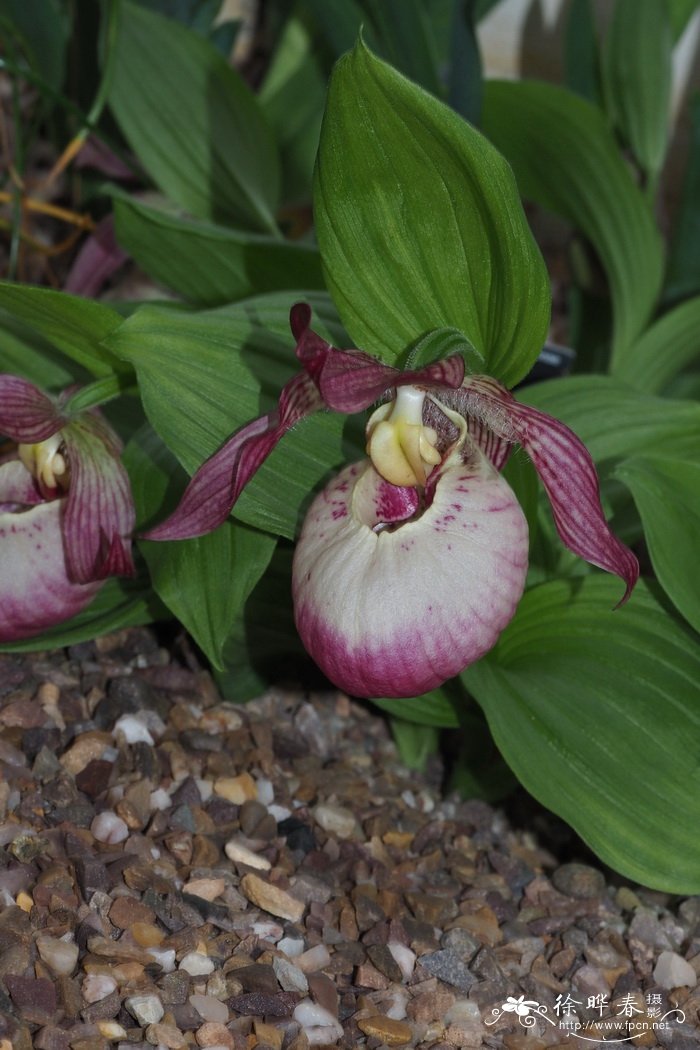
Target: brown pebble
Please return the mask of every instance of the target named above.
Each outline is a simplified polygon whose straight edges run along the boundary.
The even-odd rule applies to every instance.
[[[101,759],[105,749],[112,744],[111,734],[97,730],[92,730],[78,736],[70,748],[63,753],[59,760],[63,768],[74,776],[82,771],[92,760]]]
[[[207,1022],[197,1029],[195,1036],[197,1043],[200,1047],[219,1046],[225,1046],[233,1049],[235,1045],[234,1037],[225,1025],[214,1022]]]
[[[576,862],[563,865],[556,869],[552,876],[552,882],[556,889],[567,896],[577,899],[591,899],[602,895],[605,889],[605,879],[602,873],[596,869]]]
[[[281,1050],[284,1036],[284,1032],[272,1025],[256,1019],[253,1026],[258,1041],[258,1045],[264,1045],[269,1047],[273,1050]]]
[[[155,914],[151,908],[134,898],[126,896],[116,898],[109,911],[109,920],[117,929],[127,930],[136,922],[152,925],[155,919]]]
[[[357,1025],[365,1035],[378,1038],[388,1045],[397,1046],[406,1044],[412,1040],[412,1031],[409,1025],[404,1022],[395,1020],[381,1015],[374,1016],[357,1020]]]
[[[289,893],[272,883],[268,882],[256,875],[250,873],[243,876],[240,885],[241,890],[247,899],[260,908],[278,917],[287,919],[292,922],[300,922],[305,910],[305,904]]]
[[[170,1050],[184,1050],[188,1045],[187,1039],[176,1025],[160,1022],[151,1024],[147,1027],[145,1032],[146,1040],[153,1045],[161,1045],[166,1047]]]

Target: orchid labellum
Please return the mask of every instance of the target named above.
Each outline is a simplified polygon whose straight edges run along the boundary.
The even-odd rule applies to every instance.
[[[463,358],[457,354],[415,371],[400,371],[356,350],[337,350],[310,329],[311,308],[299,303],[291,311],[291,325],[303,370],[283,388],[277,410],[243,427],[195,473],[175,513],[146,537],[161,540],[191,537],[213,529],[226,518],[241,491],[286,431],[309,413],[322,408],[353,414],[380,402],[367,424],[367,459],[346,467],[316,498],[307,515],[294,555],[293,590],[297,628],[308,651],[331,681],[355,696],[414,697],[441,684],[487,653],[514,614],[525,584],[528,549],[527,523],[515,495],[499,473],[516,443],[530,456],[549,497],[560,538],[572,551],[626,581],[625,601],[639,576],[636,558],[609,530],[601,507],[596,473],[588,451],[563,423],[518,402],[493,378],[465,374]]]
[[[109,575],[133,575],[130,538],[134,523],[134,510],[128,478],[119,458],[121,445],[116,434],[95,410],[72,417],[64,411],[70,391],[55,401],[27,380],[7,374],[0,376],[0,433],[15,444],[0,457],[0,642],[10,642],[33,635],[78,613],[90,602]]]

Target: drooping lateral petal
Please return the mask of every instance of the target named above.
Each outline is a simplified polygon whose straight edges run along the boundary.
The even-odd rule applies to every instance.
[[[523,590],[527,567],[528,541],[526,520],[514,494],[481,453],[475,452],[471,462],[448,465],[437,483],[433,500],[423,514],[392,528],[377,530],[385,483],[367,460],[344,469],[317,498],[308,512],[294,557],[293,588],[296,625],[306,648],[323,671],[337,685],[354,696],[411,697],[430,690],[464,669],[491,648],[513,615]]]
[[[116,574],[133,575],[135,571],[130,550],[130,538],[135,524],[135,510],[128,476],[119,458],[120,445],[115,434],[97,414],[89,412],[65,427],[62,432],[70,471],[70,482],[64,516],[64,536],[68,574],[73,581],[83,583]]]
[[[28,380],[9,374],[0,374],[0,433],[18,444],[33,444],[47,439],[61,429],[65,421],[58,411],[52,399]]]
[[[44,500],[33,477],[21,461],[13,455],[0,463],[0,507],[11,505],[34,505]]]
[[[311,377],[305,373],[300,373],[287,383],[281,393],[277,410],[249,423],[226,441],[224,445],[199,468],[190,481],[177,508],[170,517],[145,534],[143,538],[158,541],[191,538],[212,531],[225,521],[242,490],[288,430],[306,416],[323,407],[323,402]]]
[[[354,349],[346,350],[336,349],[310,329],[311,309],[308,304],[300,303],[291,308],[290,321],[293,334],[297,340],[296,355],[316,384],[326,405],[333,410],[345,413],[354,413],[365,409],[389,390],[399,385],[460,387],[464,377],[464,360],[458,353],[417,370],[405,371],[384,364],[366,353]]]
[[[2,559],[2,572],[0,582],[0,642],[11,642],[34,635],[75,615],[90,602],[102,585],[100,580],[81,585],[68,579],[61,523],[66,500],[60,499],[38,505],[20,513],[0,513],[0,555]]]
[[[568,548],[591,563],[620,576],[626,582],[626,590],[620,604],[628,599],[639,575],[638,561],[632,551],[613,534],[608,525],[601,505],[598,477],[591,457],[582,441],[563,423],[540,411],[517,402],[508,391],[493,379],[486,377],[470,377],[465,384],[468,411],[472,412],[496,434],[508,441],[517,441],[529,455],[543,483],[551,504],[554,521],[561,539]]]

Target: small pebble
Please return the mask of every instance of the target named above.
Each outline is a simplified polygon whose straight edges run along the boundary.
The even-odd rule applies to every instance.
[[[116,740],[121,736],[127,744],[143,743],[153,746],[155,741],[144,720],[137,714],[124,714],[114,723],[113,733]]]
[[[397,942],[388,942],[387,947],[398,965],[405,980],[408,980],[412,975],[415,967],[416,957],[415,953],[409,948],[402,944]]]
[[[112,994],[118,987],[117,982],[112,976],[104,974],[87,974],[84,979],[82,985],[82,993],[84,1001],[89,1004],[97,1002]]]
[[[116,844],[125,840],[129,835],[129,830],[127,824],[119,817],[114,813],[110,811],[105,811],[95,816],[92,822],[90,830],[95,838],[99,841],[111,844]]]
[[[211,902],[223,894],[226,884],[224,878],[198,878],[190,879],[183,887],[183,891]]]
[[[330,964],[331,958],[329,951],[325,944],[318,944],[299,955],[296,959],[296,964],[300,969],[306,973],[313,973],[322,970]]]
[[[159,965],[163,973],[171,973],[175,968],[176,953],[174,949],[163,949],[155,947],[150,947],[146,949],[148,953]]]
[[[36,943],[39,954],[43,962],[57,975],[70,975],[75,968],[79,955],[79,946],[74,943],[51,937],[39,937]]]
[[[668,990],[682,987],[695,988],[698,978],[694,969],[682,956],[670,951],[662,951],[659,957],[653,972],[653,978],[660,987]]]
[[[302,1027],[310,1045],[318,1045],[331,1044],[343,1037],[343,1030],[337,1018],[325,1008],[307,999],[297,1004],[293,1012],[293,1017]]]
[[[278,956],[273,959],[272,965],[275,975],[281,988],[286,991],[295,992],[305,995],[308,993],[308,981],[303,971],[298,967],[282,956]]]
[[[271,864],[267,858],[256,853],[244,845],[238,839],[231,839],[226,843],[224,848],[227,857],[235,863],[239,863],[258,870],[270,870]]]
[[[277,946],[278,950],[282,952],[289,958],[294,958],[299,956],[305,951],[305,944],[302,938],[284,937],[278,941]]]
[[[357,829],[357,821],[353,812],[343,807],[327,803],[321,803],[314,808],[313,813],[316,822],[329,834],[335,835],[342,839],[350,838]]]
[[[596,869],[576,862],[563,865],[556,869],[552,876],[552,883],[561,893],[576,899],[591,899],[602,895],[605,890],[605,879],[602,873]]]
[[[278,917],[287,919],[292,922],[298,922],[302,919],[305,909],[305,904],[289,893],[274,884],[267,882],[254,874],[248,873],[241,878],[240,888],[246,898],[258,907]]]
[[[128,1038],[128,1034],[122,1025],[113,1020],[101,1020],[96,1022],[96,1026],[101,1035],[110,1041],[124,1040]]]
[[[149,1025],[145,1033],[148,1042],[159,1047],[165,1047],[169,1050],[184,1050],[189,1045],[186,1037],[176,1025],[159,1022]]]
[[[357,1022],[358,1027],[368,1036],[380,1039],[384,1043],[390,1046],[404,1045],[411,1041],[413,1033],[410,1025],[402,1021],[397,1021],[381,1015],[376,1015],[366,1018],[360,1018]]]
[[[156,995],[150,994],[144,995],[136,995],[126,998],[124,1005],[137,1022],[142,1027],[159,1022],[163,1018],[165,1011],[160,999]]]
[[[234,777],[221,777],[215,780],[213,787],[214,793],[237,805],[242,805],[245,801],[255,799],[257,794],[256,784],[252,777],[247,772]]]
[[[215,965],[212,959],[202,952],[196,951],[190,951],[181,960],[179,964],[179,969],[183,970],[193,976],[209,975],[215,969]]]
[[[229,1011],[226,1003],[222,1002],[213,996],[209,995],[194,994],[189,997],[189,1002],[204,1021],[221,1024],[225,1024],[228,1020],[229,1016]]]

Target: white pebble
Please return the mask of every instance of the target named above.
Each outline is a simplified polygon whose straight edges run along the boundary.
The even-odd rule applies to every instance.
[[[95,816],[91,825],[91,831],[94,837],[99,841],[111,844],[115,844],[123,841],[129,836],[129,831],[128,827],[124,821],[114,813],[110,811],[105,811]]]
[[[212,797],[213,791],[213,785],[212,781],[198,778],[195,778],[195,782],[197,786],[203,803],[205,803]]]
[[[334,834],[343,839],[351,837],[355,831],[357,826],[356,818],[353,812],[343,807],[329,803],[321,803],[313,809],[313,814],[316,821],[326,832]]]
[[[265,778],[261,778],[256,781],[256,786],[257,800],[265,806],[269,806],[274,801],[274,789],[271,781]]]
[[[171,973],[175,968],[175,949],[162,949],[151,947],[146,950],[159,965],[163,973]]]
[[[210,973],[214,970],[215,966],[214,962],[206,955],[200,952],[192,951],[186,954],[180,962],[179,969],[183,970],[193,976],[205,975]]]
[[[283,933],[283,927],[278,923],[273,920],[262,920],[253,923],[251,927],[252,933],[257,937],[275,944],[279,941]]]
[[[114,992],[117,987],[117,982],[112,976],[100,974],[89,974],[85,976],[82,985],[82,995],[86,1003],[93,1003],[102,1000]]]
[[[681,956],[674,952],[662,951],[653,972],[654,979],[660,987],[668,990],[683,987],[695,987],[697,983],[697,975],[693,967]]]
[[[280,986],[284,991],[293,992],[297,992],[303,995],[308,994],[308,982],[306,977],[302,970],[283,956],[276,956],[272,961],[273,970]]]
[[[401,970],[403,977],[407,980],[412,976],[415,965],[416,957],[415,953],[408,947],[398,942],[388,942],[387,947],[397,964]]]
[[[286,807],[274,803],[268,806],[268,812],[273,816],[277,823],[279,823],[291,816],[291,810]]]
[[[444,1022],[447,1027],[451,1024],[470,1023],[479,1022],[481,1018],[481,1013],[477,1003],[466,999],[461,999],[456,1001],[449,1009],[445,1015]]]
[[[133,714],[123,714],[115,723],[113,730],[113,734],[117,740],[120,734],[127,744],[142,742],[150,745],[154,745],[155,741],[143,719],[137,715]]]
[[[302,1027],[310,1045],[319,1045],[332,1044],[343,1036],[343,1029],[335,1016],[323,1007],[307,999],[298,1003],[293,1012],[293,1017]]]
[[[256,853],[234,838],[225,844],[225,852],[228,858],[235,863],[240,863],[252,868],[259,870],[269,870],[271,867],[271,862],[266,858]]]
[[[36,941],[39,954],[43,962],[57,975],[71,975],[77,963],[79,954],[79,948],[77,944],[52,937],[40,937]]]
[[[408,998],[407,992],[402,988],[395,985],[389,1000],[390,1005],[384,1005],[381,1010],[386,1016],[393,1020],[403,1020],[406,1016],[406,1009]]]
[[[288,958],[294,958],[300,956],[304,951],[305,942],[302,938],[285,937],[278,941],[277,946],[278,950],[282,951]]]
[[[331,960],[330,954],[327,948],[324,944],[319,944],[307,950],[297,957],[296,964],[306,973],[314,973],[321,970],[329,964]]]
[[[124,1005],[129,1012],[142,1027],[159,1022],[164,1015],[164,1008],[158,996],[152,995],[139,995],[126,998]]]
[[[168,808],[172,805],[170,796],[166,790],[162,788],[159,788],[150,794],[150,806],[151,810],[163,810]]]
[[[189,997],[189,1002],[201,1017],[203,1021],[222,1024],[226,1024],[229,1018],[229,1010],[226,1004],[212,996],[206,995],[194,994]]]

